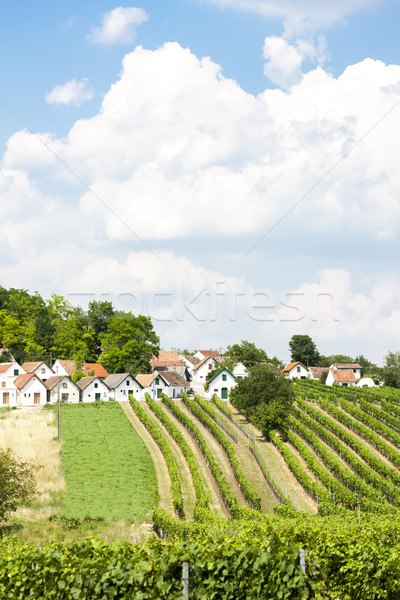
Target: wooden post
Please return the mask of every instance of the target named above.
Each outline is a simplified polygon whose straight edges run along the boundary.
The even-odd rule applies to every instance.
[[[182,578],[183,594],[186,599],[187,600],[189,599],[189,563],[187,562],[183,562],[182,567]]]
[[[306,573],[305,553],[305,551],[302,547],[299,552],[300,558],[300,567],[304,574]]]
[[[58,440],[60,443],[61,439],[61,420],[60,401],[60,383],[58,383],[58,390],[57,409],[57,415],[58,435]]]

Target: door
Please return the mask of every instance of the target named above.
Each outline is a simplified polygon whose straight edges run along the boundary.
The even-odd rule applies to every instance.
[[[157,398],[161,398],[162,390],[159,388],[157,388]]]
[[[223,400],[227,400],[228,398],[228,389],[226,388],[222,388],[221,391],[221,399]]]
[[[38,392],[34,393],[34,404],[36,405],[40,404],[40,393],[36,393]]]
[[[4,392],[3,395],[3,405],[9,405],[9,392]]]
[[[95,393],[95,401],[100,401],[101,399],[101,394],[99,393]]]

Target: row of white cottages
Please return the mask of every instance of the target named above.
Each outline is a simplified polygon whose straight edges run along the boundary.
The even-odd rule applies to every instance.
[[[319,380],[324,372],[327,372],[325,383],[328,386],[337,385],[343,387],[377,387],[371,378],[367,377],[362,378],[362,368],[360,364],[356,363],[340,363],[336,362],[328,367],[307,367],[299,361],[288,364],[283,370],[283,374],[290,379],[310,379]]]
[[[108,375],[105,379],[97,375],[83,377],[75,384],[69,375],[62,374],[58,375],[51,374],[48,378],[41,379],[40,374],[45,375],[49,373],[41,373],[42,366],[38,366],[39,374],[35,372],[28,373],[17,362],[0,364],[0,406],[11,407],[24,407],[45,405],[60,401],[73,403],[103,401],[127,401],[130,394],[138,400],[143,400],[147,392],[159,398],[163,392],[170,397],[179,397],[184,392],[189,391],[190,384],[177,373],[169,372],[138,375],[135,377],[128,373]]]

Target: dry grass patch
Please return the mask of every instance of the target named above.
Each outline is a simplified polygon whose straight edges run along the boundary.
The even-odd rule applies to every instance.
[[[20,507],[11,517],[21,519],[47,519],[54,511],[54,507],[61,504],[65,488],[65,481],[62,474],[60,456],[61,444],[57,440],[57,429],[52,412],[39,409],[21,409],[6,412],[0,415],[0,448],[5,449],[10,448],[15,455],[22,460],[31,462],[34,466],[38,492],[33,508]]]

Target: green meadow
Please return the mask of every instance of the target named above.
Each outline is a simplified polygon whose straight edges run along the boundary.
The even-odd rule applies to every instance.
[[[89,516],[96,518],[141,520],[155,506],[157,486],[155,472],[150,456],[141,439],[130,424],[118,403],[109,403],[98,402],[91,404],[61,405],[62,466],[66,482],[66,491],[61,513],[64,517],[82,519]]]

